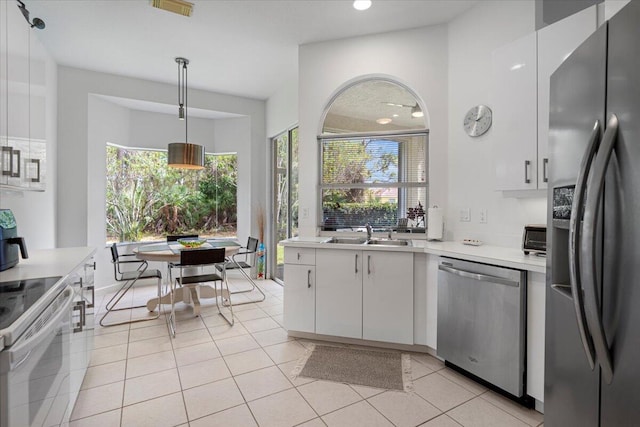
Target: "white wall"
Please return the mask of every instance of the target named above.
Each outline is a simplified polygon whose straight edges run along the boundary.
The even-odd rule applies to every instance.
[[[546,197],[543,193],[531,198],[519,199],[504,197],[502,193],[494,190],[495,176],[493,158],[493,143],[491,130],[481,137],[474,138],[467,136],[462,127],[463,117],[470,108],[478,104],[490,104],[490,75],[492,71],[491,59],[493,50],[535,30],[535,1],[482,1],[465,13],[450,22],[448,27],[449,49],[449,161],[448,165],[449,199],[445,215],[446,240],[461,240],[465,238],[479,239],[491,244],[516,247],[521,243],[523,225],[530,223],[546,223]],[[459,211],[463,208],[470,208],[471,222],[459,222]],[[488,224],[479,224],[479,209],[486,209],[488,213]]]
[[[257,237],[257,230],[255,222],[256,212],[260,204],[264,205],[266,201],[263,184],[265,180],[265,168],[260,172],[260,165],[264,159],[264,150],[261,158],[255,158],[250,162],[242,161],[242,159],[252,158],[258,150],[254,150],[251,145],[243,142],[250,140],[250,118],[236,118],[216,120],[215,130],[213,135],[214,143],[213,151],[221,153],[228,152],[236,152],[238,156],[238,181],[237,200],[238,230],[237,237],[240,242],[245,242],[249,234]],[[259,185],[254,184],[253,180],[259,172]],[[260,200],[251,201],[252,197],[260,193]],[[265,140],[263,147],[267,145]]]
[[[22,192],[0,190],[0,208],[11,209],[14,214],[17,223],[18,235],[25,238],[27,249],[37,249],[52,248],[56,246],[56,177],[58,168],[56,163],[57,155],[57,66],[50,55],[42,49],[43,57],[37,59],[44,61],[46,82],[44,90],[46,94],[45,127],[45,137],[47,146],[46,155],[46,190],[42,192],[34,192],[26,191]],[[7,17],[13,18],[17,15],[17,19],[23,20],[20,14],[11,14]],[[38,33],[34,30],[30,33],[30,37],[38,37]]]
[[[298,120],[298,79],[288,82],[267,100],[266,105],[266,134],[268,138],[272,138],[295,125]]]
[[[110,251],[105,250],[106,238],[106,210],[105,206],[106,192],[106,151],[105,146],[106,142],[122,145],[129,146],[129,127],[131,119],[131,115],[128,109],[114,104],[98,96],[88,95],[88,145],[87,149],[88,155],[87,185],[89,190],[87,196],[87,204],[92,208],[87,210],[87,245],[98,249],[95,256],[96,268],[94,277],[97,289],[101,287],[103,283],[109,283],[113,280]]]
[[[185,122],[178,119],[177,114],[165,114],[135,110],[131,110],[131,121],[129,129],[129,145],[133,147],[167,149],[168,142],[185,142]],[[188,142],[203,145],[206,152],[214,152],[214,130],[216,120],[210,119],[199,118],[188,116]],[[243,144],[251,144],[248,138],[243,140]]]
[[[58,247],[80,246],[89,245],[104,249],[105,240],[104,219],[104,197],[105,143],[123,141],[123,145],[166,147],[168,136],[184,140],[183,125],[165,124],[165,120],[171,120],[169,115],[133,112],[118,106],[105,104],[105,100],[91,95],[104,95],[173,105],[175,101],[175,86],[119,76],[59,66],[58,75],[59,94],[58,139],[59,172],[57,182],[59,190],[57,227],[59,234]],[[244,119],[220,119],[219,122],[230,121],[234,123],[220,127],[233,137],[231,142],[235,149],[225,150],[239,152],[239,167],[246,171],[243,177],[243,188],[239,188],[238,228],[240,235],[257,234],[252,219],[255,206],[264,204],[265,148],[265,102],[261,101],[195,90],[189,90],[190,107],[248,116]],[[202,142],[208,151],[218,150],[214,143],[217,125],[189,118],[190,141]],[[105,249],[98,257],[100,263],[96,277],[96,287],[104,286],[109,266],[101,262],[110,259]],[[233,129],[237,125],[246,129]]]
[[[447,159],[448,120],[447,31],[445,25],[304,45],[299,48],[299,85],[298,102],[299,122],[300,208],[309,210],[309,218],[300,217],[300,236],[311,236],[316,234],[316,225],[318,177],[318,147],[317,136],[323,111],[335,91],[346,83],[361,76],[377,74],[389,76],[411,88],[424,103],[430,126],[430,203],[444,206],[447,200],[447,176],[446,169]]]

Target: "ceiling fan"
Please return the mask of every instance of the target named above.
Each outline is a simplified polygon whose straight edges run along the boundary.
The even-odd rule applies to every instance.
[[[384,104],[390,106],[411,108],[411,116],[414,118],[419,118],[424,116],[424,114],[420,107],[417,103],[415,105],[411,105],[401,104],[390,102],[381,102]]]

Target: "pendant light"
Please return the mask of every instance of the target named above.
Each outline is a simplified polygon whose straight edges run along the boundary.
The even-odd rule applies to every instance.
[[[168,143],[168,167],[187,169],[204,169],[204,158],[205,154],[204,147],[200,145],[188,143],[188,124],[187,101],[187,66],[190,60],[179,57],[174,58],[178,65],[178,89],[179,119],[185,121],[185,142]]]

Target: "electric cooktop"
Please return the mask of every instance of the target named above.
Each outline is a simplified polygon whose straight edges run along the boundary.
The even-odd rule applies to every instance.
[[[32,306],[52,289],[61,278],[61,276],[47,277],[4,282],[0,282],[0,330],[4,330],[13,324]],[[50,296],[55,297],[56,295]]]

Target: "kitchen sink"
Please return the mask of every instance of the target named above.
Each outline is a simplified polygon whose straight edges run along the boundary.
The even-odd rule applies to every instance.
[[[371,245],[392,246],[411,246],[411,241],[409,240],[393,239],[371,239],[367,241],[366,242],[367,245]]]
[[[367,238],[360,238],[356,237],[352,238],[346,237],[333,237],[323,242],[325,243],[340,244],[362,244],[367,242]]]

